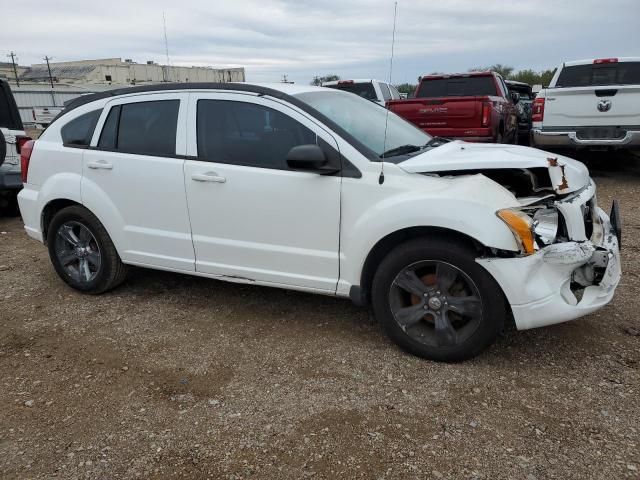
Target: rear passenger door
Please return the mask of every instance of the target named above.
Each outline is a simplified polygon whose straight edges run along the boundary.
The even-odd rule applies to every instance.
[[[103,220],[124,262],[183,271],[194,271],[194,255],[184,188],[183,171],[185,147],[185,124],[188,93],[161,93],[140,95],[115,99],[105,106],[92,140],[91,147],[85,151],[83,162],[82,199],[84,204]]]
[[[339,155],[334,138],[309,119],[286,105],[266,97],[235,93],[195,93],[191,95],[188,123],[188,159],[185,164],[185,182],[198,272],[331,293],[335,292],[338,276],[338,266],[341,177],[290,170],[286,162],[286,155],[293,146],[318,143],[328,154]]]

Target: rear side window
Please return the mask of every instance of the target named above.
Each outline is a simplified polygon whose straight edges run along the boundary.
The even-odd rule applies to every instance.
[[[197,104],[197,130],[198,158],[205,161],[277,169],[287,169],[286,156],[290,149],[296,145],[316,144],[316,134],[295,120],[280,112],[264,106],[241,102],[218,100],[199,100]]]
[[[596,86],[619,85],[640,85],[640,62],[619,62],[613,63],[578,65],[564,67],[560,73],[555,87],[583,87]]]
[[[331,88],[347,91],[353,93],[362,97],[366,99],[376,101],[377,98],[374,86],[371,82],[361,83],[351,83],[346,82],[342,83],[338,83],[337,85],[332,85],[328,87]]]
[[[99,109],[84,114],[70,121],[61,128],[61,134],[64,146],[83,147],[89,146],[97,123],[103,109]]]
[[[469,77],[439,78],[433,79],[423,79],[417,93],[417,97],[424,98],[445,97],[452,96],[495,96],[497,93],[495,82],[493,76],[471,76]]]
[[[162,156],[175,156],[177,122],[180,100],[162,100],[156,101],[131,103],[113,107],[110,111],[102,130],[98,146],[100,148],[126,153]]]

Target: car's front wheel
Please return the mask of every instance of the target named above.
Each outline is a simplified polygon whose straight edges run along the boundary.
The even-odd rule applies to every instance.
[[[57,273],[67,284],[76,289],[87,293],[98,294],[114,288],[124,280],[126,275],[126,267],[122,262],[105,228],[95,215],[81,206],[69,206],[56,213],[49,225],[47,237],[48,248],[51,261]]]
[[[421,357],[439,361],[461,361],[478,355],[493,342],[502,329],[508,310],[502,291],[496,282],[486,270],[475,261],[477,253],[463,243],[454,239],[420,238],[401,244],[389,253],[380,264],[374,277],[372,288],[372,304],[375,316],[380,321],[390,338],[406,351]]]

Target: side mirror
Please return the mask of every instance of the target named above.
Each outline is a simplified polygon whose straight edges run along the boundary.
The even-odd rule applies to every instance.
[[[520,101],[520,97],[519,93],[512,91],[511,93],[510,91],[510,96],[513,103],[516,104]]]
[[[324,152],[317,144],[307,144],[293,147],[288,153],[286,157],[287,165],[292,169],[325,175],[329,175],[340,171],[340,168],[331,165]]]

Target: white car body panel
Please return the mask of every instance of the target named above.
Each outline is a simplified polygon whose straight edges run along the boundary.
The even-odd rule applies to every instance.
[[[43,242],[42,215],[48,202],[64,198],[84,205],[101,220],[125,263],[243,283],[253,283],[348,297],[361,283],[364,264],[375,245],[387,236],[404,229],[419,227],[441,228],[464,234],[490,250],[503,251],[508,258],[484,257],[476,259],[496,280],[510,302],[518,328],[531,328],[572,319],[598,308],[610,301],[620,277],[619,249],[605,212],[597,210],[603,228],[586,239],[581,210],[596,194],[585,167],[567,158],[523,147],[452,142],[419,154],[399,164],[370,161],[349,142],[308,113],[280,98],[221,90],[180,91],[119,96],[87,104],[68,113],[65,122],[96,108],[134,101],[176,98],[181,99],[175,159],[61,146],[60,121],[55,121],[36,143],[30,162],[28,182],[18,198],[27,234]],[[292,117],[338,150],[362,175],[356,178],[226,164],[197,160],[196,101],[205,98],[241,101],[265,105]],[[557,208],[567,218],[572,242],[549,245],[528,256],[521,256],[515,237],[495,212],[500,209],[519,207],[524,201],[481,173],[440,176],[437,172],[505,168],[532,168],[547,167],[554,189],[570,200],[557,200]],[[609,268],[601,284],[587,287],[580,303],[567,291],[573,269],[590,259],[577,256],[598,249],[610,252]],[[574,242],[589,246],[567,263],[557,263],[558,247],[572,249]],[[292,94],[326,89],[305,86],[276,84],[267,86]],[[108,108],[100,116],[90,145],[96,147]],[[111,169],[89,169],[87,163],[109,161]],[[213,173],[222,181],[205,182],[194,180]]]
[[[511,168],[514,164],[521,168],[532,168],[539,167],[548,168],[551,176],[554,188],[557,193],[565,194],[573,192],[582,188],[588,183],[589,177],[588,169],[582,163],[566,157],[526,147],[514,145],[467,143],[459,141],[454,141],[416,156],[411,159],[401,163],[400,167],[410,173],[453,171],[459,170]]]
[[[186,160],[184,179],[188,202],[196,259],[196,270],[200,272],[316,289],[334,293],[338,277],[338,264],[341,178],[337,176],[323,176],[307,172],[300,172],[218,163],[213,161]],[[336,148],[337,144],[332,136],[298,111],[270,99],[243,94],[192,92],[190,100],[188,126],[187,155],[197,157],[196,118],[198,100],[227,100],[261,105],[282,112],[298,121]],[[220,181],[193,180],[203,175],[220,176]]]

